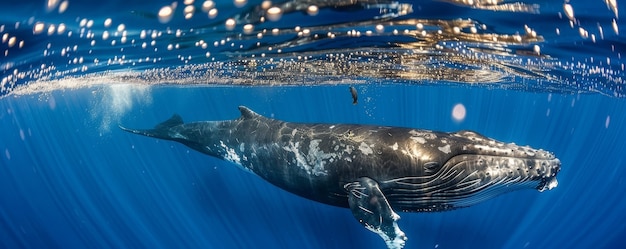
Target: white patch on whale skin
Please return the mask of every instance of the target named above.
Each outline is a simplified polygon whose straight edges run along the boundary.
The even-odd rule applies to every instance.
[[[384,240],[386,244],[389,249],[400,249],[404,248],[407,239],[404,232],[401,230],[397,224],[397,222],[400,218],[400,216],[394,212],[392,212],[393,222],[392,226],[393,226],[396,236],[392,239],[379,228],[375,228],[370,225],[365,224],[365,228],[377,234]]]
[[[336,154],[330,153],[325,153],[319,148],[319,144],[322,140],[316,139],[310,142],[309,147],[309,153],[307,158],[309,159],[309,163],[313,165],[312,172],[315,175],[327,175],[327,171],[324,167],[327,162],[325,161],[331,159],[336,156]]]
[[[251,168],[248,168],[244,166],[241,162],[241,158],[240,157],[233,148],[229,148],[223,141],[220,141],[220,145],[225,151],[225,155],[223,155],[224,160],[231,162],[235,164],[240,168],[245,171],[250,173],[255,174],[252,170]],[[249,160],[248,159],[244,154],[244,161],[245,161]],[[208,145],[207,148],[208,150]]]
[[[299,150],[299,142],[294,143],[290,142],[288,146],[284,146],[283,149],[290,152],[294,153],[296,166],[297,165],[301,167],[308,172],[310,172],[310,167],[306,161],[306,160]]]
[[[504,146],[494,146],[478,144],[474,145],[474,147],[480,151],[488,151],[503,155],[508,155],[509,153],[513,153],[517,151],[523,151],[519,149],[527,149],[528,152],[533,153],[533,149],[529,147],[526,148],[522,147],[518,148],[515,144],[512,143]],[[533,155],[528,155],[531,156]]]
[[[235,150],[225,145],[223,141],[220,141],[220,146],[224,148],[226,153],[223,157],[224,157],[224,159],[230,162],[237,164],[241,166],[241,160],[239,156],[235,151]]]
[[[439,150],[447,154],[449,154],[451,152],[451,148],[449,147],[451,147],[448,143],[447,145],[440,147],[438,147]]]
[[[422,131],[413,130],[409,131],[409,133],[411,136],[410,138],[415,141],[421,144],[425,144],[426,142],[426,140],[432,140],[437,138],[437,136],[431,132],[429,131]]]
[[[373,153],[373,151],[371,147],[365,143],[364,142],[361,142],[360,146],[359,144],[359,150],[365,155],[369,155]]]
[[[395,142],[393,146],[389,146],[390,148],[394,150],[394,151],[398,149],[398,144],[396,141],[396,144]]]
[[[346,145],[345,149],[344,150],[345,153],[350,154],[353,152],[354,148],[352,145]]]
[[[412,136],[413,137],[409,137],[416,142],[421,144],[425,144],[426,143],[426,139],[422,137],[418,137]]]
[[[294,143],[290,142],[288,146],[284,146],[283,149],[290,152],[294,153],[295,159],[295,164],[305,170],[308,174],[319,175],[327,175],[328,173],[325,167],[326,163],[334,161],[334,158],[338,157],[341,154],[333,153],[325,153],[319,148],[319,144],[322,140],[316,139],[311,141],[310,140],[308,154],[303,154],[299,149],[299,142]]]

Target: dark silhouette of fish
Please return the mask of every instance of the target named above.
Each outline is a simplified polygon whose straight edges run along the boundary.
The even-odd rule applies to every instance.
[[[358,94],[356,88],[352,86],[349,87],[349,88],[353,101],[353,105],[356,105],[358,102]]]

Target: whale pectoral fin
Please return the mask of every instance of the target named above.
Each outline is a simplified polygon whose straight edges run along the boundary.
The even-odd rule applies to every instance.
[[[386,198],[380,189],[378,183],[372,179],[365,177],[361,177],[357,182],[349,183],[345,187],[348,192],[348,199],[350,208],[355,218],[365,227],[381,236],[389,249],[399,249],[404,247],[407,238],[397,225],[397,221],[401,217],[393,211]]]

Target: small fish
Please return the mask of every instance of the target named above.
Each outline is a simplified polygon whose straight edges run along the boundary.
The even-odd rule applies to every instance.
[[[356,105],[358,102],[358,97],[356,88],[352,86],[350,86],[349,89],[351,93],[353,101],[353,105]]]

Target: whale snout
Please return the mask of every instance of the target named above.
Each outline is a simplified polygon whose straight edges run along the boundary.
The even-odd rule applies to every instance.
[[[561,163],[559,159],[555,158],[554,159],[548,160],[546,162],[546,167],[545,167],[548,171],[548,175],[544,175],[537,188],[540,192],[542,192],[546,190],[550,190],[556,187],[557,187],[558,183],[556,176],[560,170],[561,168]]]
[[[518,185],[519,187],[528,186],[536,189],[541,192],[555,188],[558,184],[556,177],[561,168],[561,161],[550,152],[539,149],[533,149],[527,146],[521,147],[509,143],[506,147],[514,148],[512,153],[487,153],[475,155],[473,159],[470,157],[465,157],[471,160],[478,160],[476,170],[485,174],[486,178],[492,181],[503,183],[508,186]]]

